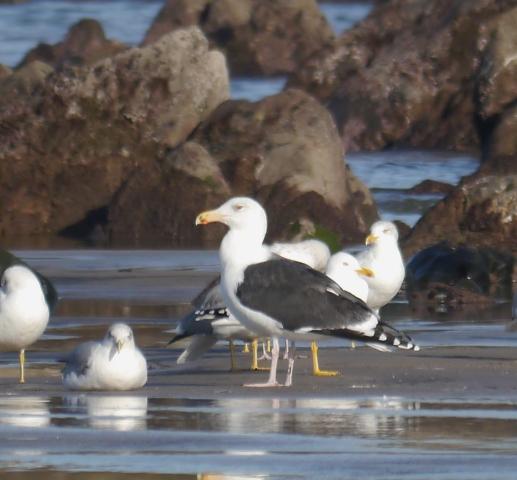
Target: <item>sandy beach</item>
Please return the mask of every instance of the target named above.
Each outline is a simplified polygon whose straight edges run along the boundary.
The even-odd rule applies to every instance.
[[[489,397],[494,398],[517,398],[517,351],[513,348],[474,347],[426,348],[419,352],[405,353],[401,352],[384,353],[362,346],[355,349],[347,348],[320,348],[320,364],[322,368],[341,372],[338,376],[317,378],[311,375],[310,351],[306,348],[298,348],[294,377],[294,386],[287,388],[246,388],[244,384],[266,378],[268,372],[252,372],[247,369],[249,355],[237,352],[237,370],[229,371],[229,352],[222,344],[193,365],[177,366],[174,361],[180,350],[152,349],[146,351],[150,364],[149,381],[145,388],[131,393],[156,397],[195,398],[228,398],[235,397],[258,398],[277,398],[394,396],[431,399]],[[16,384],[16,369],[3,367],[0,371],[2,395],[35,395],[43,392],[48,395],[58,395],[64,392],[60,379],[58,364],[44,367],[29,367],[27,385]],[[286,361],[280,361],[279,380],[283,381]]]

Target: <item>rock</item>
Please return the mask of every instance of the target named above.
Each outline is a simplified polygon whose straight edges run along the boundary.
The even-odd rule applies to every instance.
[[[52,67],[42,62],[35,61],[0,79],[0,105],[11,103],[13,98],[17,96],[25,96],[29,95],[38,87],[44,84],[47,78],[53,71]]]
[[[462,245],[454,247],[444,242],[429,247],[417,253],[406,266],[406,281],[408,290],[422,290],[430,284],[440,284],[451,285],[468,290],[474,293],[487,295],[506,294],[511,294],[514,259],[512,255],[492,248],[473,248]]]
[[[411,227],[404,222],[400,220],[394,220],[393,222],[397,228],[399,235],[399,242],[402,242],[409,235],[411,231]]]
[[[445,148],[455,150],[480,151],[493,124],[493,116],[515,98],[514,65],[512,56],[517,46],[514,26],[516,19],[515,0],[455,0],[436,0],[429,2],[418,0],[397,0],[378,5],[367,18],[340,38],[335,46],[318,52],[288,81],[290,85],[304,88],[329,106],[335,117],[347,150],[376,149],[396,145]]]
[[[266,207],[270,220],[268,240],[292,239],[298,235],[305,236],[315,235],[333,240],[339,244],[362,240],[370,225],[377,217],[376,207],[369,191],[352,173],[345,164],[341,144],[334,124],[328,111],[310,96],[298,90],[288,90],[258,102],[232,101],[222,104],[196,132],[193,138],[207,150],[216,161],[234,195],[253,195]]]
[[[212,45],[224,51],[227,57],[231,72],[235,75],[270,75],[281,74],[295,71],[303,61],[320,49],[334,42],[334,35],[330,26],[314,0],[168,0],[149,29],[144,40],[145,45],[154,42],[165,33],[177,28],[195,24],[199,26],[208,37]]]
[[[194,27],[167,35],[150,47],[132,49],[88,67],[69,69],[62,73],[49,75],[43,84],[35,88],[30,95],[13,95],[0,110],[0,235],[56,233],[85,221],[94,227],[97,215],[100,222],[115,195],[134,173],[163,157],[163,152],[182,143],[199,123],[220,103],[229,97],[228,76],[224,58],[219,52],[209,50],[207,41],[199,30]]]
[[[19,67],[24,66],[36,60],[47,63],[54,68],[58,68],[64,65],[91,65],[102,59],[113,56],[127,49],[127,46],[119,42],[107,39],[100,23],[93,19],[82,19],[70,28],[64,40],[54,45],[45,43],[41,43],[27,53],[20,63]]]
[[[405,253],[409,255],[429,245],[445,240],[454,245],[463,243],[472,247],[485,247],[496,246],[501,249],[516,253],[517,247],[515,240],[517,233],[517,175],[485,175],[481,172],[463,179],[453,192],[430,209],[415,226],[411,234],[403,245]]]
[[[270,218],[268,240],[318,237],[335,246],[341,246],[342,242],[362,240],[370,224],[377,216],[373,200],[368,190],[353,175],[345,165],[339,138],[329,113],[316,101],[301,91],[290,90],[255,103],[243,101],[229,101],[222,104],[196,131],[189,142],[168,153],[165,158],[136,169],[114,200],[109,209],[109,234],[113,240],[132,238],[140,239],[147,234],[160,237],[176,245],[199,245],[216,247],[225,231],[222,227],[199,229],[193,228],[193,220],[200,211],[220,204],[232,195],[251,195],[264,204]]]
[[[408,298],[412,304],[443,305],[454,308],[467,304],[489,304],[502,297],[510,298],[512,289],[512,279],[514,260],[512,255],[490,248],[472,248],[464,246],[452,247],[446,243],[441,243],[422,250],[413,257],[406,267],[406,283]]]
[[[138,169],[132,174],[110,206],[109,213],[109,233],[112,240],[116,242],[129,238],[140,242],[148,236],[154,240],[160,240],[176,246],[200,246],[213,243],[214,237],[219,238],[225,232],[223,227],[206,229],[194,228],[194,219],[198,213],[222,203],[231,196],[230,189],[217,164],[206,150],[200,145],[194,142],[188,142],[167,155],[161,160],[155,161]]]
[[[0,81],[8,76],[9,76],[12,74],[12,70],[8,67],[2,64],[0,64]]]
[[[412,187],[407,190],[408,193],[415,194],[436,194],[436,193],[445,195],[449,193],[454,189],[453,185],[443,182],[428,179],[423,181]]]
[[[485,26],[486,31],[484,38],[487,43],[481,61],[478,82],[478,97],[480,105],[480,116],[486,119],[498,114],[504,110],[517,96],[517,86],[514,80],[517,73],[517,56],[515,52],[517,45],[517,33],[515,26],[517,19],[517,5],[504,13],[497,16]]]

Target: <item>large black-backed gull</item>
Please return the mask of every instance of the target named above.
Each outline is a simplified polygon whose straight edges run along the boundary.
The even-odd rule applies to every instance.
[[[240,340],[246,342],[252,342],[252,359],[251,370],[259,370],[257,351],[257,335],[246,328],[237,320],[227,308],[222,297],[220,289],[220,279],[218,278],[209,284],[192,302],[195,309],[180,320],[176,329],[175,336],[170,340],[169,345],[186,338],[191,338],[190,343],[178,358],[176,363],[181,364],[199,359],[207,351],[219,340],[225,340],[230,342],[231,368],[235,368],[233,349],[233,340]],[[284,258],[303,263],[317,270],[323,271],[326,267],[331,254],[327,244],[314,238],[291,243],[276,242],[269,246],[271,252]],[[313,373],[317,376],[334,375],[338,372],[320,371],[317,353],[317,346],[314,341],[312,347]],[[288,341],[286,341],[286,357],[288,354]]]
[[[314,340],[324,335],[349,338],[371,342],[389,343],[408,349],[415,348],[408,337],[386,325],[380,323],[376,314],[360,299],[344,291],[332,280],[323,274],[300,263],[273,256],[270,250],[263,243],[267,228],[267,218],[264,209],[254,200],[244,197],[237,197],[229,200],[217,209],[200,213],[196,219],[196,224],[220,222],[230,227],[220,245],[220,257],[222,268],[221,281],[222,293],[226,303],[238,320],[247,328],[260,336],[271,336],[273,340],[271,368],[268,382],[248,386],[279,386],[276,378],[279,349],[278,337],[284,337],[293,341],[293,345],[289,352],[288,374],[284,386],[291,386],[295,354],[294,341],[298,339]]]

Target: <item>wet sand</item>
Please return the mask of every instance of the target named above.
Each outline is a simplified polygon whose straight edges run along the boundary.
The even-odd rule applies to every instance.
[[[181,349],[144,349],[149,361],[149,380],[146,387],[131,393],[162,398],[240,398],[369,397],[396,396],[394,397],[437,399],[460,398],[517,398],[517,349],[508,347],[473,347],[425,348],[419,352],[404,352],[382,353],[363,346],[354,349],[346,348],[320,348],[320,365],[322,369],[339,370],[340,374],[334,377],[314,377],[311,373],[310,352],[308,348],[298,348],[294,377],[294,386],[287,388],[247,388],[242,385],[251,382],[261,382],[267,379],[268,372],[252,372],[247,369],[249,355],[238,351],[237,356],[237,370],[229,371],[229,353],[222,344],[193,365],[177,366],[174,361]],[[16,382],[17,369],[10,367],[0,368],[1,395],[58,395],[63,393],[58,363],[31,365],[27,371],[28,383],[19,386]],[[280,360],[278,380],[283,381],[285,376],[286,361]]]

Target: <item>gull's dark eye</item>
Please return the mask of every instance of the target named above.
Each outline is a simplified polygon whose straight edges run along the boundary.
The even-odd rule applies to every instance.
[[[245,206],[241,204],[237,204],[233,206],[233,210],[236,211],[241,211],[244,207]]]
[[[385,229],[384,228],[383,233],[386,234],[390,233],[390,230],[389,229]]]

